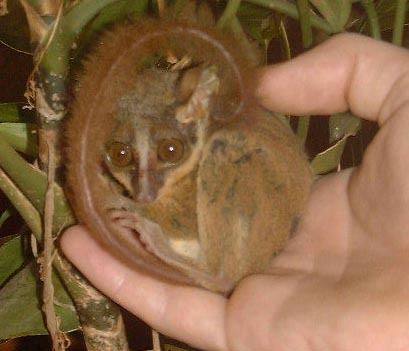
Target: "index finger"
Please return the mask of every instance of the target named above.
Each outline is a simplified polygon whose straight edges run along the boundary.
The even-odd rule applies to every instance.
[[[350,110],[360,117],[382,123],[402,104],[409,89],[409,51],[390,44],[354,34],[341,34],[288,62],[264,68],[261,73],[259,86],[257,92],[263,105],[274,111],[298,115],[329,114]]]

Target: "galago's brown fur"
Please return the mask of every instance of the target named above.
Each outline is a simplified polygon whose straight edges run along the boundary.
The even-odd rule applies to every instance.
[[[255,73],[234,41],[216,31],[179,23],[154,20],[120,27],[104,35],[99,45],[84,64],[84,71],[71,112],[72,116],[67,127],[68,184],[72,203],[78,217],[108,249],[138,268],[173,281],[197,284],[227,294],[243,277],[253,273],[265,271],[276,253],[282,250],[305,205],[311,182],[309,166],[290,129],[277,118],[260,108],[252,97]],[[196,67],[216,66],[220,87],[213,98],[214,106],[205,122],[206,128],[202,139],[194,137],[199,129],[199,120],[183,124],[175,120],[177,101],[178,77],[174,79],[169,75],[178,74],[146,67],[147,58],[157,55],[165,56],[170,52],[178,58],[189,57]],[[142,164],[118,170],[106,161],[106,146],[112,140],[129,145],[134,155],[145,153],[152,165],[143,172],[143,162],[135,155],[133,160]],[[162,166],[155,152],[158,134],[164,139],[178,136],[185,144],[184,157],[176,164]],[[146,202],[136,201],[139,189],[132,187],[148,171],[150,179],[148,186],[157,190],[155,197]],[[147,106],[149,113],[132,106],[132,95],[138,103],[133,105]],[[140,149],[140,139],[146,139],[144,149]]]

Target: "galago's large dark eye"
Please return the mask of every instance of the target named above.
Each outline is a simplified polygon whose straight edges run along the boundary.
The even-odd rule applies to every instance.
[[[164,162],[175,163],[182,159],[184,155],[184,145],[182,141],[178,139],[174,138],[168,139],[163,139],[158,142],[157,151],[157,155],[160,160]]]
[[[114,166],[119,167],[125,167],[131,164],[132,160],[132,154],[131,149],[128,145],[121,142],[113,142],[108,145],[107,151],[107,155],[109,160]]]

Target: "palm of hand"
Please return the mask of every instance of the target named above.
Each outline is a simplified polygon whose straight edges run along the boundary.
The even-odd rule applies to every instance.
[[[409,79],[407,72],[394,82],[383,100],[379,100],[376,115],[366,111],[363,115],[371,119],[376,119],[382,127],[366,151],[362,166],[324,177],[316,182],[301,226],[297,235],[282,254],[275,261],[271,272],[279,275],[251,277],[238,288],[230,302],[232,314],[231,329],[233,335],[240,336],[232,349],[239,350],[250,348],[286,350],[318,350],[332,346],[340,350],[362,349],[367,346],[372,350],[398,350],[409,347],[409,338],[405,334],[405,316],[409,311],[407,280],[409,273],[409,185],[407,179],[409,163],[404,155],[409,151],[409,140],[406,135],[409,128],[409,108],[407,90]],[[246,325],[246,316],[257,316],[260,325],[269,326],[255,336],[254,329]],[[354,96],[350,94],[348,103],[353,106]],[[368,108],[357,105],[358,110]]]
[[[366,231],[358,219],[349,199],[359,195],[363,188],[354,189],[354,183],[359,175],[350,170],[323,178],[315,184],[306,214],[298,235],[294,238],[283,254],[276,259],[272,272],[277,274],[251,277],[240,284],[228,304],[228,322],[227,334],[231,333],[234,344],[232,350],[260,349],[297,350],[317,350],[333,346],[340,350],[360,350],[360,345],[370,346],[371,350],[395,349],[403,341],[398,337],[406,334],[404,321],[409,309],[406,281],[409,274],[409,260],[401,244],[406,240],[401,235],[385,238],[379,233]],[[391,217],[386,208],[383,216],[377,217],[381,221]],[[254,326],[255,320],[257,324],[255,333]]]

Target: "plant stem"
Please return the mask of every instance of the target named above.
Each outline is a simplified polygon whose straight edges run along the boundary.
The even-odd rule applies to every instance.
[[[297,132],[296,133],[298,140],[301,145],[305,145],[306,140],[308,135],[310,121],[310,117],[308,116],[303,116],[298,118]]]
[[[308,0],[297,0],[297,4],[299,15],[299,19],[301,28],[302,36],[302,40],[304,48],[309,48],[312,44],[313,39],[312,32],[309,3]]]
[[[69,67],[69,55],[76,40],[86,24],[93,18],[106,6],[119,0],[88,0],[76,2],[63,17],[57,16],[54,20],[56,25],[48,30],[49,39],[41,41],[47,43],[43,52],[39,52],[35,57],[35,64],[39,67],[36,78],[36,106],[39,123],[39,136],[40,150],[43,150],[39,155],[44,170],[49,163],[48,154],[43,151],[50,150],[59,159],[58,151],[61,121],[67,112],[66,105],[67,98],[66,83]],[[124,351],[128,349],[124,327],[119,308],[86,282],[71,266],[57,255],[54,259],[54,263],[74,301],[79,316],[88,351],[119,350]],[[55,220],[52,209],[53,196],[46,198],[46,206],[51,209],[48,214],[48,220]],[[47,192],[52,194],[55,186],[53,182],[48,184]],[[46,179],[41,179],[44,195],[47,184]],[[54,170],[50,168],[49,177],[54,178]],[[54,213],[59,214],[58,208],[56,204]],[[56,162],[54,169],[59,167]]]
[[[40,266],[40,278],[43,283],[43,302],[42,309],[45,315],[45,322],[55,351],[64,351],[68,347],[66,335],[60,329],[60,324],[56,315],[54,305],[54,287],[52,281],[52,275],[53,267],[52,265],[55,248],[53,236],[54,199],[55,164],[55,160],[54,147],[49,145],[48,150],[48,165],[49,169],[48,174],[48,184],[45,201],[43,226],[44,226],[42,242],[43,249],[42,254],[38,259]],[[48,140],[48,144],[52,144],[53,140]]]
[[[402,44],[404,28],[406,13],[407,4],[407,0],[396,0],[395,19],[394,21],[393,36],[392,42],[397,45],[401,46]]]
[[[17,210],[27,225],[33,233],[37,238],[41,238],[42,229],[41,218],[38,212],[31,203],[18,188],[14,183],[0,167],[0,189],[10,201]]]
[[[303,45],[305,49],[312,45],[312,30],[310,20],[310,11],[309,7],[308,0],[297,0],[298,10],[299,8],[300,21],[302,33]],[[302,146],[305,145],[308,134],[310,122],[310,116],[303,116],[298,118],[297,130],[296,134],[299,141]]]
[[[160,337],[158,332],[156,330],[152,329],[152,337],[153,351],[161,351],[160,341]]]
[[[17,187],[40,214],[43,214],[44,208],[44,197],[47,187],[47,180],[45,174],[28,163],[0,136],[0,166],[7,174]],[[56,215],[54,218],[54,231],[56,232],[60,231],[63,227],[71,225],[74,222],[71,210],[66,201],[65,197],[61,188],[55,185],[55,196],[54,200],[56,209]]]
[[[284,22],[281,18],[280,21],[279,28],[280,40],[280,41],[283,53],[286,60],[290,60],[292,56],[291,52],[291,48],[288,37]]]
[[[101,0],[97,1],[84,1],[80,2],[74,7],[63,17],[58,25],[58,29],[42,59],[41,66],[49,72],[56,74],[60,74],[64,75],[67,71],[69,54],[72,46],[75,40],[87,23],[106,6],[119,0]]]
[[[74,6],[57,24],[56,30],[50,30],[50,34],[54,35],[43,53],[35,56],[37,60],[41,58],[39,65],[39,78],[37,84],[37,95],[36,100],[38,115],[41,127],[52,128],[58,128],[58,127],[66,112],[66,79],[69,67],[69,55],[77,37],[81,32],[85,25],[100,11],[107,5],[119,0],[100,0],[98,1],[83,1]]]
[[[299,14],[296,5],[284,0],[246,0],[247,2],[252,3],[256,5],[262,6],[286,15],[294,19],[299,20]],[[334,33],[332,29],[328,22],[323,19],[316,14],[312,13],[310,18],[312,27],[316,28],[328,34]]]
[[[229,0],[222,15],[219,19],[216,25],[220,28],[224,28],[230,26],[230,24],[235,17],[240,5],[241,1],[242,0]]]
[[[0,219],[0,229],[4,223],[11,217],[12,213],[11,208],[7,208],[2,214],[1,212]]]
[[[365,10],[367,15],[369,27],[370,28],[371,36],[376,39],[381,39],[381,35],[379,22],[375,7],[373,0],[361,0],[361,3]]]
[[[128,350],[124,328],[119,308],[113,303],[89,285],[72,267],[57,254],[54,257],[53,264],[63,279],[67,288],[75,303],[80,319],[87,345],[88,351],[102,351],[107,350],[122,351]],[[42,224],[40,215],[44,210],[44,197],[47,187],[47,179],[45,174],[30,165],[6,142],[0,136],[0,188],[13,204],[33,233],[40,244],[42,240]],[[54,220],[53,232],[55,237],[62,229],[74,223],[73,217],[60,187],[54,184],[56,214]]]
[[[259,64],[260,58],[257,54],[257,52],[254,48],[249,41],[248,37],[244,31],[240,22],[237,18],[238,17],[234,16],[231,21],[230,24],[230,28],[236,40],[240,43],[243,48],[243,55],[246,55],[251,63],[255,66]]]
[[[74,302],[81,323],[81,327],[84,335],[87,351],[129,351],[123,321],[119,307],[90,285],[72,265],[57,254],[54,259],[53,263],[64,282]]]

